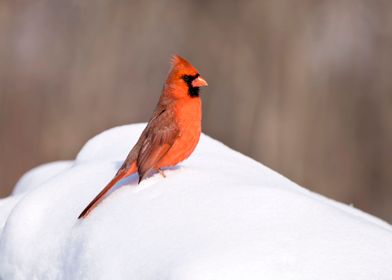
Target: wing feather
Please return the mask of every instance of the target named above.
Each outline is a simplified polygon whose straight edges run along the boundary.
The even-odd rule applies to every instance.
[[[139,176],[139,181],[143,180],[149,171],[157,168],[157,165],[161,158],[165,156],[174,143],[179,134],[179,130],[173,116],[169,110],[164,110],[151,119],[144,133],[145,133],[137,159],[137,164]]]

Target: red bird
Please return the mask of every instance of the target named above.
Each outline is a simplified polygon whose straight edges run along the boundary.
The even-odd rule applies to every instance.
[[[106,186],[90,203],[79,216],[78,218],[84,218],[103,200],[105,195],[117,182],[126,177],[138,172],[139,176],[139,183],[152,171],[158,171],[165,177],[161,168],[175,165],[189,157],[198,143],[201,132],[201,121],[202,113],[199,92],[200,87],[207,86],[207,82],[203,79],[195,68],[190,63],[180,56],[174,55],[172,59],[172,68],[165,83],[158,103],[148,124],[113,179]]]

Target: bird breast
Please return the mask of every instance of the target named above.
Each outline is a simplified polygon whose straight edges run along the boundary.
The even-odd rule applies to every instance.
[[[188,100],[184,102],[177,102],[174,109],[175,119],[179,129],[179,134],[175,142],[166,155],[159,164],[160,167],[173,166],[189,157],[197,145],[200,137],[201,131],[201,105],[200,98],[193,98],[195,99]]]

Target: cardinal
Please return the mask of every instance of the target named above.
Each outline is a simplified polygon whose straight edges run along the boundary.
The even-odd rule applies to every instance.
[[[202,115],[201,104],[201,99],[199,95],[200,88],[208,85],[206,81],[202,78],[197,70],[187,60],[175,54],[172,59],[172,67],[165,83],[158,103],[145,129],[112,180],[106,186],[90,203],[79,216],[79,219],[87,217],[92,210],[99,204],[114,185],[122,179],[137,172],[139,176],[139,183],[152,172],[160,172],[164,178],[165,175],[162,168],[176,165],[189,157],[197,145],[201,134],[201,119]]]

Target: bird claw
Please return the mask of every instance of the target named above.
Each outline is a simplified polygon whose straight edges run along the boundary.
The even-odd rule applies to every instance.
[[[166,176],[164,172],[162,171],[164,170],[158,169],[159,173],[165,178],[166,178]]]

